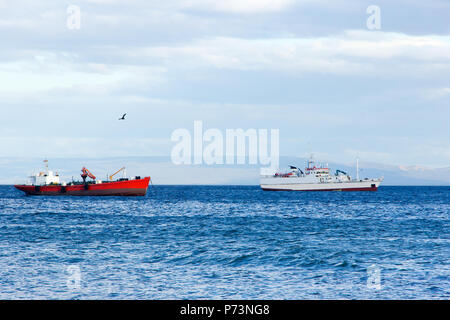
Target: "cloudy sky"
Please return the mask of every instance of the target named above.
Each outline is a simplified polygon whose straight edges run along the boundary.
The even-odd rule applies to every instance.
[[[176,128],[193,129],[193,120],[202,120],[205,128],[280,128],[280,151],[283,156],[302,156],[313,151],[319,158],[337,162],[352,162],[358,155],[362,160],[399,165],[449,166],[450,162],[450,2],[446,0],[296,0],[84,0],[54,1],[32,0],[0,0],[0,157],[108,157],[169,155],[174,144],[169,137]],[[381,30],[368,30],[366,23],[369,16],[365,11],[371,4],[381,8]],[[68,8],[72,4],[81,9],[80,29],[67,28]],[[127,121],[116,120],[125,112],[129,115]]]

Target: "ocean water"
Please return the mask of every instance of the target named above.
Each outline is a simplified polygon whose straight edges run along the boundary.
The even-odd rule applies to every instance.
[[[47,197],[25,196],[11,186],[0,186],[0,299],[450,299],[450,187],[381,187],[378,192],[263,192],[256,186],[155,186],[146,197],[127,198],[119,197]]]

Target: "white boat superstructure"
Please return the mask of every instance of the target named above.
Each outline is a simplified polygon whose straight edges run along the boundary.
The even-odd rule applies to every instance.
[[[29,179],[29,184],[32,185],[38,186],[56,184],[60,184],[60,178],[58,172],[54,172],[48,169],[48,160],[44,160],[45,168],[45,170],[38,173],[32,175],[28,177]]]
[[[330,174],[330,169],[326,166],[316,166],[314,161],[311,156],[304,171],[294,166],[290,166],[290,172],[282,173],[277,172],[272,174],[262,173],[260,180],[260,185],[263,190],[274,191],[376,191],[384,178],[371,179],[367,178],[363,179],[359,179],[359,169],[357,164],[357,179],[353,179],[345,171],[337,170],[334,174]]]

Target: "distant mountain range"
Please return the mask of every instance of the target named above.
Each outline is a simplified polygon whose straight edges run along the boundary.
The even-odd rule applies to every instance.
[[[127,174],[131,176],[138,175],[142,176],[151,175],[154,184],[235,184],[258,185],[260,165],[175,165],[171,163],[170,157],[155,156],[153,157],[140,157],[97,159],[60,158],[56,159],[49,159],[49,166],[51,170],[59,172],[62,180],[80,179],[80,170],[84,165],[88,168],[100,179],[106,179],[107,175],[112,173],[123,166],[127,167]],[[437,169],[420,166],[398,166],[368,162],[360,160],[360,177],[384,177],[384,185],[450,185],[450,167],[446,167]],[[43,169],[43,159],[5,158],[0,158],[0,164],[3,169],[0,178],[0,184],[10,184],[26,182],[27,176]],[[287,170],[289,165],[294,165],[303,168],[306,162],[306,158],[292,157],[280,157],[280,168]],[[356,173],[355,165],[342,164],[329,162],[328,165],[333,172],[337,169],[343,170],[354,177]]]

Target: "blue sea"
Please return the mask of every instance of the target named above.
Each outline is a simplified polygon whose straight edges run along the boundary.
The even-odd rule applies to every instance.
[[[150,188],[146,197],[51,197],[27,196],[10,186],[0,186],[0,299],[450,299],[450,187],[381,187],[378,192],[265,192],[254,186],[157,186]]]

